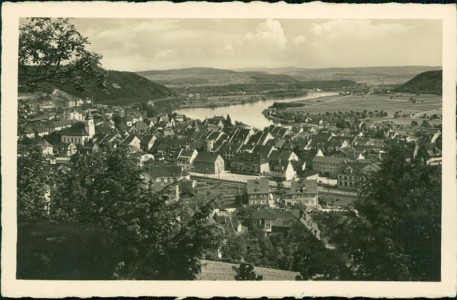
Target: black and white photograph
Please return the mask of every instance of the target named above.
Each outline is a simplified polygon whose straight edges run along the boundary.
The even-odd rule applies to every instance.
[[[123,296],[137,284],[164,286],[168,290],[137,295],[175,295],[177,287],[214,288],[214,294],[205,291],[202,295],[245,295],[237,286],[256,287],[255,295],[307,296],[307,285],[325,288],[324,295],[341,296],[336,287],[355,285],[356,295],[382,295],[396,290],[400,295],[408,296],[401,284],[410,287],[410,295],[425,296],[455,294],[456,133],[456,76],[455,5],[430,6],[428,18],[423,7],[385,9],[381,5],[352,10],[347,6],[344,16],[336,6],[325,15],[314,6],[279,6],[260,4],[260,10],[249,4],[241,4],[241,15],[227,5],[226,16],[218,4],[199,4],[192,12],[187,5],[126,5],[123,12],[114,2],[100,7],[87,3],[47,11],[44,4],[22,8],[9,3],[13,23],[4,21],[13,33],[5,54],[15,59],[2,61],[2,135],[3,229],[3,244],[13,248],[2,253],[3,288],[16,296],[8,282],[35,287],[19,295],[52,295],[63,284],[57,295],[102,295],[99,289],[91,294],[91,286],[101,282],[109,295]],[[82,283],[77,293],[66,293],[65,286],[73,288]]]

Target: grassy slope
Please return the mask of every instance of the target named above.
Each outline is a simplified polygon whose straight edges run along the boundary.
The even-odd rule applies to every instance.
[[[202,271],[198,279],[201,280],[233,280],[236,273],[233,269],[233,267],[237,267],[240,265],[228,263],[215,261],[211,261],[203,260],[203,266]],[[255,267],[254,271],[255,271],[257,275],[263,275],[263,280],[295,280],[295,276],[299,273],[295,272],[287,271],[265,268],[259,267]]]

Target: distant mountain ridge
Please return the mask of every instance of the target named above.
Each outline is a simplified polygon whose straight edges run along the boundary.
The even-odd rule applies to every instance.
[[[202,67],[164,70],[154,70],[137,72],[137,74],[164,85],[171,87],[186,85],[191,86],[214,85],[243,84],[282,83],[291,83],[295,81],[317,81],[346,80],[375,85],[397,85],[402,84],[411,79],[418,74],[423,72],[442,69],[441,67],[433,66],[380,66],[378,67],[342,67],[320,68],[283,67],[277,68],[251,68],[229,69],[207,68]]]
[[[425,93],[438,94],[442,94],[442,70],[437,71],[429,71],[421,73],[397,88],[396,91],[416,93]]]
[[[289,83],[297,81],[296,79],[286,74],[271,74],[264,72],[248,71],[250,72],[239,72],[231,70],[212,68],[203,68],[197,67],[195,68],[174,69],[164,70],[153,70],[137,72],[138,74],[158,83],[171,87],[186,86],[215,86],[235,84],[260,84],[283,83]]]
[[[337,67],[315,68],[286,67],[270,68],[245,68],[229,69],[238,72],[247,72],[251,71],[258,72],[266,72],[276,74],[290,74],[295,72],[299,73],[304,72],[314,72],[312,73],[321,72],[352,72],[356,73],[375,72],[403,72],[414,73],[426,71],[431,70],[437,70],[442,68],[439,66],[374,66],[370,67]]]
[[[236,71],[252,72],[252,71],[269,73],[270,74],[287,75],[292,77],[297,80],[303,81],[326,80],[352,80],[357,82],[377,85],[381,85],[385,84],[389,85],[396,84],[402,84],[411,79],[418,74],[423,72],[442,69],[441,67],[435,66],[381,66],[377,67],[342,67],[320,68],[304,68],[292,67],[270,68],[257,68],[233,69]]]
[[[227,74],[240,73],[235,71],[226,69],[211,68],[199,67],[196,67],[192,68],[175,69],[159,70],[152,70],[135,72],[138,74],[142,76],[146,77],[150,75],[166,74],[171,75],[178,74],[180,75],[185,74],[189,74],[193,75],[198,74]]]

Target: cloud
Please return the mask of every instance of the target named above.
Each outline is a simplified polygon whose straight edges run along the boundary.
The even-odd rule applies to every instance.
[[[252,51],[254,49],[273,50],[277,50],[284,49],[288,43],[287,38],[282,27],[280,22],[272,19],[268,19],[258,24],[254,32],[247,32],[242,38],[229,43],[223,46],[223,49],[233,54],[241,52],[241,53],[246,52]]]
[[[381,38],[383,37],[401,34],[406,32],[413,26],[408,26],[404,24],[396,23],[383,23],[375,24],[370,20],[348,20],[336,19],[338,20],[333,20],[323,23],[313,23],[312,26],[311,33],[318,37],[328,39],[353,38],[360,39],[366,39]]]
[[[162,69],[199,66],[226,68],[294,66],[301,67],[314,67],[388,65],[439,65],[441,61],[441,25],[440,21],[420,20],[357,20],[341,19],[337,20],[251,19],[228,20],[224,19],[73,19],[78,30],[92,42],[88,49],[103,54],[102,64],[109,69],[132,70]]]
[[[295,37],[292,39],[292,44],[298,46],[303,45],[306,41],[306,37],[304,35],[300,35]]]

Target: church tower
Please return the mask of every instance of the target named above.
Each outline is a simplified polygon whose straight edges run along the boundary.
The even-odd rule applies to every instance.
[[[95,135],[95,127],[94,120],[92,115],[89,110],[86,117],[85,126],[85,130],[88,134],[90,139],[91,138]]]

